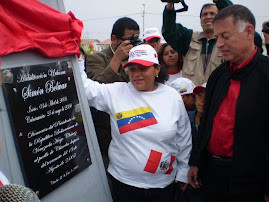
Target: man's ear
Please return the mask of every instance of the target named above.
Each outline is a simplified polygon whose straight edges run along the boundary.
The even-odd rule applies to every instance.
[[[112,35],[111,38],[111,44],[117,44],[117,40],[118,40],[116,36],[117,35]]]
[[[247,38],[249,39],[254,38],[255,30],[254,26],[252,24],[248,24],[248,26],[247,24],[245,29],[247,33]]]

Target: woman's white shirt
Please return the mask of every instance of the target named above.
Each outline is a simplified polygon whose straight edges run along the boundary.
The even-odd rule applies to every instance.
[[[182,182],[188,182],[187,174],[189,169],[188,160],[189,160],[192,144],[190,122],[181,97],[175,90],[163,84],[159,84],[157,89],[149,92],[137,91],[131,83],[120,82],[109,84],[102,84],[88,79],[80,63],[80,70],[87,98],[91,106],[106,112],[110,115],[111,125],[112,140],[109,147],[109,153],[110,163],[107,171],[116,179],[126,184],[142,188],[162,188],[172,183],[175,179]]]

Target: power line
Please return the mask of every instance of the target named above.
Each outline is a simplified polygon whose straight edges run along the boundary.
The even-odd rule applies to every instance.
[[[103,20],[117,18],[128,16],[142,15],[140,16],[145,17],[145,15],[157,15],[161,16],[164,14],[160,13],[155,13],[145,12],[141,12],[139,13],[134,13],[126,15],[122,15],[107,17],[98,18],[94,18],[82,20],[82,21],[86,22],[84,21],[90,21]],[[181,17],[199,17],[199,15],[190,15],[184,14],[186,15],[181,15]],[[269,15],[265,16],[255,16],[255,18],[269,18]]]
[[[181,17],[199,17],[200,19],[200,16],[198,15],[193,15],[183,14],[185,15],[181,15]],[[161,13],[146,13],[144,14],[157,15],[164,15]],[[255,16],[255,18],[258,17],[269,17],[269,15],[265,16]]]
[[[118,18],[126,16],[143,15],[141,14],[143,13],[136,13],[132,14],[118,16],[106,17],[100,18],[96,18],[81,20],[83,21],[87,21],[102,20],[107,19]]]

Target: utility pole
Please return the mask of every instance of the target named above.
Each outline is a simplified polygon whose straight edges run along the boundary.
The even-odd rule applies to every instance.
[[[143,4],[143,11],[142,15],[143,19],[143,32],[144,34],[145,24],[145,18],[144,20],[145,16],[145,4]]]

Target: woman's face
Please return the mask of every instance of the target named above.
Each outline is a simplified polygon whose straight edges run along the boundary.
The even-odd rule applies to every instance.
[[[166,46],[163,53],[163,57],[164,63],[168,66],[177,66],[178,64],[178,59],[179,57],[178,52],[177,52],[169,45],[167,46]]]
[[[198,93],[197,93],[195,97],[196,97],[196,101],[195,102],[196,108],[198,112],[203,113],[204,104],[205,100],[205,90],[202,90]]]
[[[155,66],[151,66],[147,67],[139,64],[133,64],[131,63],[128,67],[128,72],[130,80],[135,89],[141,91],[152,91],[156,89],[157,88],[157,84],[155,82],[155,77],[159,74],[160,68],[159,64],[157,68],[153,67]]]

